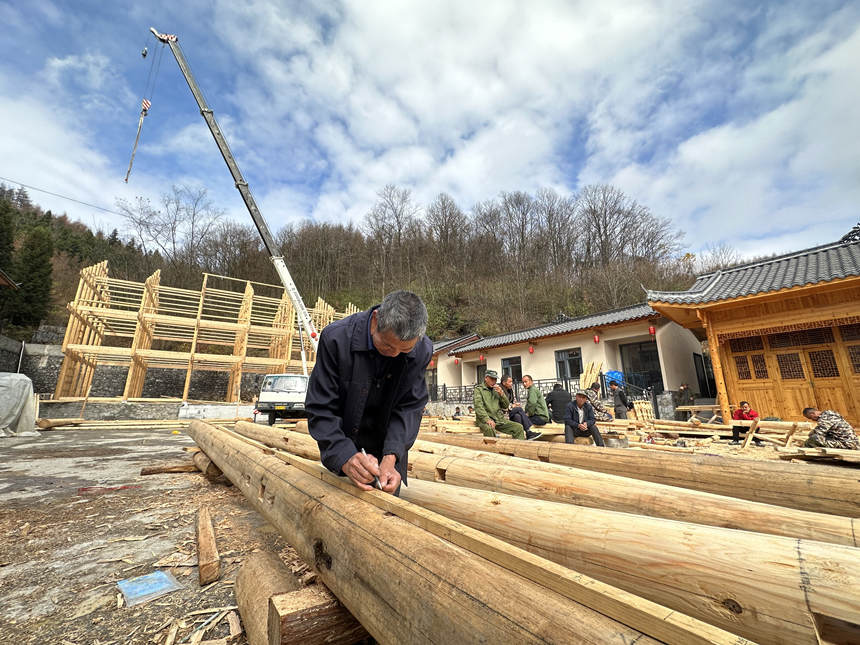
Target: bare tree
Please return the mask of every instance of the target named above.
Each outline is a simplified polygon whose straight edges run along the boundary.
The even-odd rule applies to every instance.
[[[735,265],[741,262],[741,257],[739,252],[732,246],[725,242],[707,245],[705,250],[696,260],[694,264],[696,273],[709,273]]]

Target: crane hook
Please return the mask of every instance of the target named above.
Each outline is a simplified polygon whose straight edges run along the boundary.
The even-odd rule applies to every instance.
[[[141,53],[142,58],[145,59],[147,56],[148,52],[148,48],[146,47],[144,47]]]

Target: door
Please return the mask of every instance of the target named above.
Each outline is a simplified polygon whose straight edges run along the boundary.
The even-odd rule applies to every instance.
[[[476,366],[476,384],[480,384],[483,383],[487,368],[486,364],[480,364]]]
[[[784,410],[794,419],[805,407],[816,406],[815,396],[810,379],[804,351],[777,351],[774,356],[780,381],[776,386],[782,388],[784,403]]]
[[[660,393],[664,390],[658,350],[656,340],[647,342],[635,343],[620,345],[623,372],[626,381],[642,389],[652,387],[656,393]]]
[[[815,397],[815,405],[820,409],[834,409],[849,418],[857,418],[852,407],[853,402],[843,380],[835,354],[831,348],[818,348],[804,351],[810,375],[811,384]]]

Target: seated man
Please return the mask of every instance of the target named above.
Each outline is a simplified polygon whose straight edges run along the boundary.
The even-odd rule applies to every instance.
[[[525,398],[526,402],[524,410],[527,417],[531,425],[538,426],[542,426],[549,422],[549,412],[543,395],[539,388],[535,385],[531,375],[524,375],[522,378],[523,385],[526,389]]]
[[[570,393],[564,389],[561,383],[555,383],[552,390],[545,398],[546,403],[551,410],[551,418],[553,422],[559,423],[563,423],[567,406],[572,400]]]
[[[452,416],[452,420],[459,420],[461,416],[461,411],[459,407],[460,406],[456,406],[454,412]]]
[[[588,401],[588,397],[585,391],[579,389],[575,395],[575,400],[568,404],[565,417],[565,443],[573,443],[574,437],[591,436],[597,446],[605,446],[596,424],[593,407]]]
[[[613,420],[612,415],[606,410],[601,401],[599,396],[600,386],[599,382],[595,382],[584,392],[593,410],[596,421],[609,421]]]
[[[760,417],[757,411],[753,410],[747,401],[741,401],[739,405],[740,407],[733,412],[732,416],[734,420],[752,420]],[[733,434],[731,445],[738,445],[740,442],[740,432],[748,431],[748,428],[741,426],[733,426],[732,430]],[[758,445],[763,445],[757,437],[753,437],[753,441]]]
[[[502,389],[497,383],[498,373],[494,370],[487,370],[482,384],[476,386],[474,390],[474,404],[476,420],[475,422],[484,436],[495,437],[498,432],[509,434],[516,439],[525,439],[525,434],[521,424],[508,420],[506,411],[509,406],[509,402]]]
[[[853,428],[841,415],[832,410],[821,411],[813,407],[807,407],[802,411],[805,417],[817,423],[816,427],[812,429],[807,440],[804,445],[808,447],[824,447],[856,450],[860,449],[860,441]]]
[[[516,398],[513,387],[512,375],[503,375],[501,382],[501,387],[504,394],[509,401],[508,416],[510,420],[522,425],[525,432],[525,436],[527,440],[532,440],[542,435],[537,433],[531,431],[532,422]]]

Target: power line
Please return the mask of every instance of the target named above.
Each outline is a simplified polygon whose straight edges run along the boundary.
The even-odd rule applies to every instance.
[[[21,186],[33,190],[44,193],[96,209],[122,217],[124,217],[124,215],[115,211],[93,204],[44,189],[29,185],[4,177],[0,176],[0,180]]]

